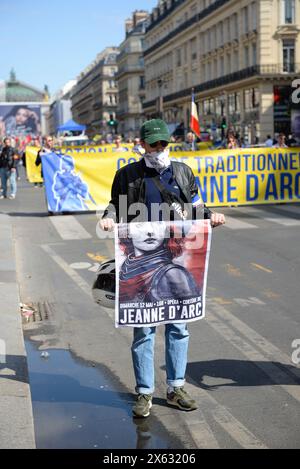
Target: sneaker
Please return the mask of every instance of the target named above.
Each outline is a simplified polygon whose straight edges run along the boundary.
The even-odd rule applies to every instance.
[[[191,397],[184,389],[183,387],[174,387],[173,391],[169,393],[167,393],[167,403],[173,406],[175,406],[182,410],[189,411],[196,410],[198,407],[195,401]]]
[[[13,194],[9,196],[9,199],[15,199],[15,194],[14,196]]]
[[[0,195],[0,199],[4,199],[5,198],[4,195]]]
[[[138,394],[137,400],[132,410],[135,417],[148,417],[150,414],[150,410],[152,406],[152,396],[151,394],[147,395],[148,394]]]

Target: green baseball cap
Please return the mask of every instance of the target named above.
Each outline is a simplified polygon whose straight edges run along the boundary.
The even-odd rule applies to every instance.
[[[153,119],[143,123],[140,133],[141,140],[142,140],[149,144],[152,144],[158,141],[165,141],[170,142],[170,135],[169,130],[167,124],[163,120],[159,119]]]

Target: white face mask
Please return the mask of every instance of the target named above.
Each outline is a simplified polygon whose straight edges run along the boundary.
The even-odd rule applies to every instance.
[[[170,161],[169,154],[169,149],[165,149],[164,151],[158,152],[146,153],[144,157],[146,165],[155,169],[157,170],[155,171],[161,172],[165,169],[169,167],[171,163]]]

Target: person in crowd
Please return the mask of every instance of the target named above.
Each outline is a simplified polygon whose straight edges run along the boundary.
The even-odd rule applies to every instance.
[[[10,184],[11,192],[9,198],[11,199],[15,199],[17,191],[16,170],[16,164],[18,157],[14,148],[12,147],[10,138],[6,137],[4,140],[4,144],[0,154],[0,172],[2,192],[0,196],[0,199],[7,198],[7,184],[10,180]]]
[[[114,141],[115,145],[112,149],[113,152],[124,152],[128,151],[128,149],[124,147],[121,146],[122,140],[122,136],[120,135],[116,135]]]
[[[284,133],[279,133],[278,139],[277,143],[273,145],[273,148],[288,148],[288,145],[285,143],[286,137]]]
[[[157,204],[167,204],[174,212],[175,217],[180,205],[182,215],[189,206],[189,215],[192,219],[201,205],[201,216],[210,220],[211,226],[219,226],[225,223],[224,215],[217,213],[213,213],[202,203],[198,194],[198,188],[191,168],[182,162],[170,160],[168,146],[171,138],[167,124],[162,119],[151,119],[142,125],[140,134],[141,144],[144,149],[144,157],[137,162],[123,167],[116,173],[112,186],[112,198],[99,224],[104,231],[112,231],[116,222],[127,220],[129,222],[136,220],[137,214],[132,213],[133,204],[138,204],[145,218],[142,222],[157,221],[151,207]],[[196,402],[188,393],[184,387],[189,337],[189,332],[185,323],[173,323],[165,325],[166,356],[170,358],[167,367],[167,402],[172,405],[182,410],[191,411],[197,408]],[[152,327],[134,328],[134,336],[132,346],[132,357],[136,383],[137,400],[133,408],[133,416],[138,417],[148,417],[152,404],[152,395],[154,391],[154,343],[156,328]],[[127,203],[123,203],[123,196],[127,196]]]
[[[133,144],[134,144],[132,151],[135,153],[140,154],[140,155],[144,153],[143,148],[140,142],[140,138],[139,137],[135,137],[133,140]]]
[[[273,140],[271,136],[272,135],[267,135],[267,137],[264,143],[264,146],[267,147],[272,147],[273,145]]]
[[[42,159],[42,157],[46,154],[50,153],[54,151],[54,140],[52,136],[49,135],[45,137],[45,142],[38,152],[37,155],[35,163],[36,167],[41,166],[41,176],[43,179]],[[39,186],[42,187],[43,185],[43,183],[39,183]]]
[[[240,148],[247,148],[248,146],[248,144],[246,142],[244,137],[242,137],[240,138],[240,142],[239,144]]]
[[[186,140],[182,145],[182,150],[185,151],[196,151],[197,149],[196,138],[193,132],[188,132],[186,136]]]
[[[236,137],[233,133],[231,133],[228,135],[227,144],[227,149],[235,149],[239,148],[238,141]]]

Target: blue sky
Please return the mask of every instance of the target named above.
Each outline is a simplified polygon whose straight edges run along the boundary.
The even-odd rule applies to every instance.
[[[124,21],[135,10],[143,10],[151,11],[153,7],[157,5],[157,0],[0,0],[0,80],[8,79],[10,71],[14,67],[18,79],[41,89],[47,84],[51,94],[55,92],[69,80],[75,78],[89,63],[93,61],[97,54],[107,46],[117,46],[124,40],[125,34]]]

